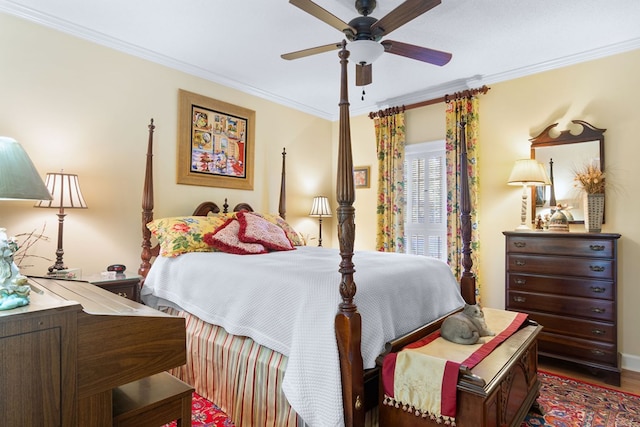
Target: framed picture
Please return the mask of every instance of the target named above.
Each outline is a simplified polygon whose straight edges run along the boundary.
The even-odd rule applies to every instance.
[[[370,166],[359,166],[354,168],[354,180],[355,188],[370,188]]]
[[[255,111],[179,89],[179,111],[177,183],[183,184],[249,190],[253,190],[255,115]]]

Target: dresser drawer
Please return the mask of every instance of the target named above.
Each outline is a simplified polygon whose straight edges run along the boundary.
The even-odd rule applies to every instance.
[[[614,255],[614,241],[594,238],[572,239],[567,239],[563,237],[546,237],[542,238],[534,236],[509,236],[507,239],[507,244],[506,251],[512,253],[528,253],[552,255],[584,256],[588,257],[607,258],[612,258]]]
[[[600,321],[579,319],[557,315],[535,312],[527,312],[529,318],[543,326],[545,332],[597,341],[612,343],[616,343],[616,329],[613,322],[606,322]]]
[[[556,257],[538,255],[510,254],[507,256],[508,272],[526,272],[526,273],[576,276],[612,280],[614,277],[614,264],[613,260],[604,259],[588,258]]]
[[[547,333],[543,330],[538,337],[538,344],[539,354],[544,355],[548,354],[564,356],[565,357],[579,359],[585,361],[604,363],[612,365],[617,365],[617,347],[613,344],[582,339]]]
[[[138,292],[138,283],[125,283],[123,284],[118,284],[110,286],[100,285],[99,286],[108,291],[127,299],[138,302],[139,301]]]
[[[591,298],[606,299],[613,300],[615,296],[614,285],[612,281],[586,279],[555,276],[542,276],[514,273],[509,273],[507,277],[507,288],[511,290],[542,293],[548,293]]]
[[[591,299],[548,294],[530,293],[514,291],[509,290],[507,293],[507,309],[517,311],[532,311],[559,314],[570,317],[579,317],[585,319],[591,319],[615,322],[615,302],[608,300]]]

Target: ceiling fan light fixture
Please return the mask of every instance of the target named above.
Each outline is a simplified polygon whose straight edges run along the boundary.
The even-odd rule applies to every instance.
[[[347,49],[350,53],[350,59],[357,64],[371,64],[384,53],[385,49],[383,45],[373,40],[355,40],[347,44]]]

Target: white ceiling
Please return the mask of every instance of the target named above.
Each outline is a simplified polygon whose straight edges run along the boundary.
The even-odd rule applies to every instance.
[[[285,105],[325,118],[338,118],[339,84],[339,60],[337,50],[291,61],[281,59],[280,54],[341,41],[345,36],[334,28],[283,0],[0,0],[0,11],[14,15]],[[413,103],[455,92],[630,50],[640,48],[640,0],[442,0],[442,4],[404,25],[384,38],[450,52],[454,55],[450,63],[441,67],[386,53],[373,64],[373,83],[366,87],[364,102],[360,98],[362,89],[354,86],[353,63],[349,68],[351,113],[361,114],[387,107]],[[346,22],[357,16],[353,0],[316,0],[317,4]],[[378,0],[378,6],[372,16],[380,19],[404,0]]]

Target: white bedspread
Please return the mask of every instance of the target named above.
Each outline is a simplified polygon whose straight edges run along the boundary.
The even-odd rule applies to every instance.
[[[248,336],[260,344],[282,353],[289,357],[282,388],[293,409],[311,426],[343,426],[343,420],[339,360],[333,321],[340,301],[339,286],[341,277],[338,271],[340,258],[338,250],[318,247],[297,247],[296,250],[258,255],[235,255],[223,253],[188,253],[175,258],[157,258],[151,268],[141,293],[145,303],[154,307],[171,306],[189,311],[206,321],[223,327],[232,334]],[[353,258],[356,271],[354,278],[357,288],[355,300],[362,317],[362,351],[365,369],[373,367],[386,342],[464,305],[459,286],[446,264],[428,257],[376,252],[356,252]]]

